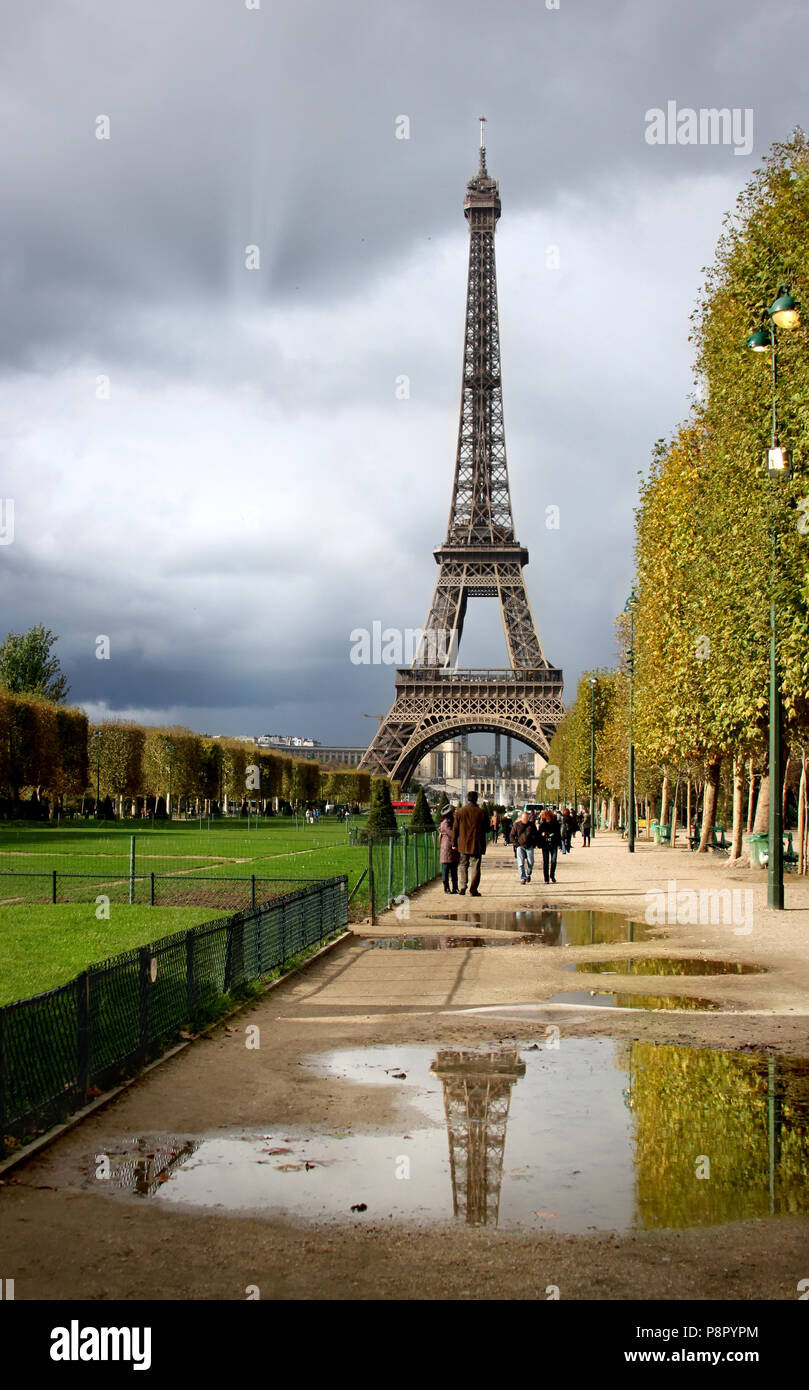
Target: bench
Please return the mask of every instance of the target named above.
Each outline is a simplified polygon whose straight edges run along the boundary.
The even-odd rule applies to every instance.
[[[725,826],[715,824],[712,829],[712,838],[707,848],[727,853],[730,849],[730,844],[725,837]],[[689,834],[689,843],[692,851],[696,851],[700,845],[702,830],[701,824],[695,824],[695,834]]]
[[[751,868],[762,867],[767,867],[769,858],[769,842],[768,835],[760,833],[749,836],[748,841]],[[791,868],[797,864],[799,857],[793,848],[792,832],[787,831],[783,833],[783,857],[784,865]]]

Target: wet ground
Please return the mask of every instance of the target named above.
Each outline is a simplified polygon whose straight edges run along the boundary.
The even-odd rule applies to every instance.
[[[264,1133],[121,1137],[101,1152],[86,1153],[63,1181],[105,1197],[147,1198],[164,1206],[193,1206],[214,1211],[324,1221],[458,1222],[533,1230],[547,1222],[563,1233],[693,1226],[807,1210],[809,1201],[809,1061],[583,1037],[520,1048],[354,1047],[308,1058],[307,1066],[342,1086],[382,1086],[418,1113],[417,1123],[380,1131],[361,1122],[334,1132],[268,1124]]]
[[[749,975],[766,973],[766,967],[740,961],[730,961],[708,958],[658,956],[637,958],[616,958],[606,961],[592,961],[571,963],[565,966],[565,970],[574,970],[579,973],[595,973],[628,975],[693,976]]]
[[[425,920],[434,921],[462,922],[490,932],[531,933],[538,943],[562,947],[665,939],[665,934],[641,921],[632,920],[620,913],[549,906],[529,905],[508,910],[487,909],[475,910],[455,910],[444,913],[429,913]]]
[[[579,991],[563,991],[551,996],[548,1002],[569,1005],[583,1005],[593,1007],[612,1007],[628,1009],[705,1011],[718,1011],[729,1006],[704,997],[681,995],[659,995],[643,993],[617,993],[601,990],[583,990]]]

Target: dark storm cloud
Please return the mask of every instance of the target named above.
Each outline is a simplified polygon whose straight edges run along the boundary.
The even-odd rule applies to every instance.
[[[666,158],[644,142],[644,111],[673,97],[682,104],[755,106],[757,151],[802,114],[793,100],[802,80],[804,20],[800,4],[745,5],[736,0],[626,0],[561,0],[559,12],[513,0],[493,8],[482,3],[308,3],[266,0],[260,10],[195,0],[67,4],[53,0],[7,14],[4,27],[5,141],[0,170],[4,192],[4,286],[7,305],[3,350],[12,362],[89,348],[126,357],[139,349],[126,320],[134,307],[218,301],[340,298],[416,243],[456,225],[461,180],[474,171],[475,118],[485,106],[493,164],[514,209],[551,204],[566,192],[597,182],[606,201],[622,197],[626,180],[662,181],[733,156],[727,149],[676,149]],[[762,53],[779,53],[779,82],[767,85],[762,109]],[[243,267],[245,244],[262,247],[263,270],[253,277]],[[394,118],[402,113],[412,121],[410,141],[394,139]],[[110,141],[95,139],[95,119],[103,113],[111,121]]]

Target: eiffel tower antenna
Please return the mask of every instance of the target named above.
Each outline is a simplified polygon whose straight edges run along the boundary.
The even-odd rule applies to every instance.
[[[360,768],[407,782],[418,762],[434,746],[460,734],[476,731],[504,732],[547,756],[550,738],[562,715],[562,671],[549,665],[539,639],[522,574],[529,552],[515,539],[505,447],[495,255],[495,228],[502,212],[498,185],[486,169],[484,137],[485,117],[480,117],[480,166],[467,185],[463,212],[469,225],[469,256],[460,417],[452,498],[446,540],[434,552],[439,572],[427,619],[410,669],[397,671],[396,700],[360,763]],[[456,663],[469,598],[498,599],[510,666],[501,670],[460,671]]]

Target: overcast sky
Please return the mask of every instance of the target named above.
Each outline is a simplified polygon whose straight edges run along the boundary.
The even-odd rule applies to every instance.
[[[393,667],[352,665],[349,635],[357,627],[420,627],[437,576],[432,551],[446,533],[456,448],[468,242],[462,197],[477,164],[478,115],[487,115],[488,170],[499,181],[503,210],[496,239],[507,451],[517,538],[531,551],[525,578],[548,661],[564,668],[568,698],[582,670],[614,658],[614,620],[632,583],[633,505],[654,441],[677,428],[693,388],[688,320],[727,211],[771,143],[807,121],[806,63],[809,10],[795,0],[560,0],[556,10],[539,0],[115,0],[0,0],[1,25],[0,498],[14,498],[14,542],[0,546],[3,633],[41,621],[56,632],[73,699],[91,713],[186,724],[211,733],[298,732],[326,742],[365,743],[393,698]],[[752,146],[648,144],[646,112],[676,106],[752,109]],[[470,602],[461,665],[506,665],[502,627],[493,601]],[[559,530],[545,528],[548,505],[560,507]],[[246,247],[259,247],[260,268],[247,269]],[[96,659],[98,637],[109,637],[110,659]],[[396,399],[400,376],[409,377],[410,399]],[[408,117],[409,139],[396,138],[399,117]]]

